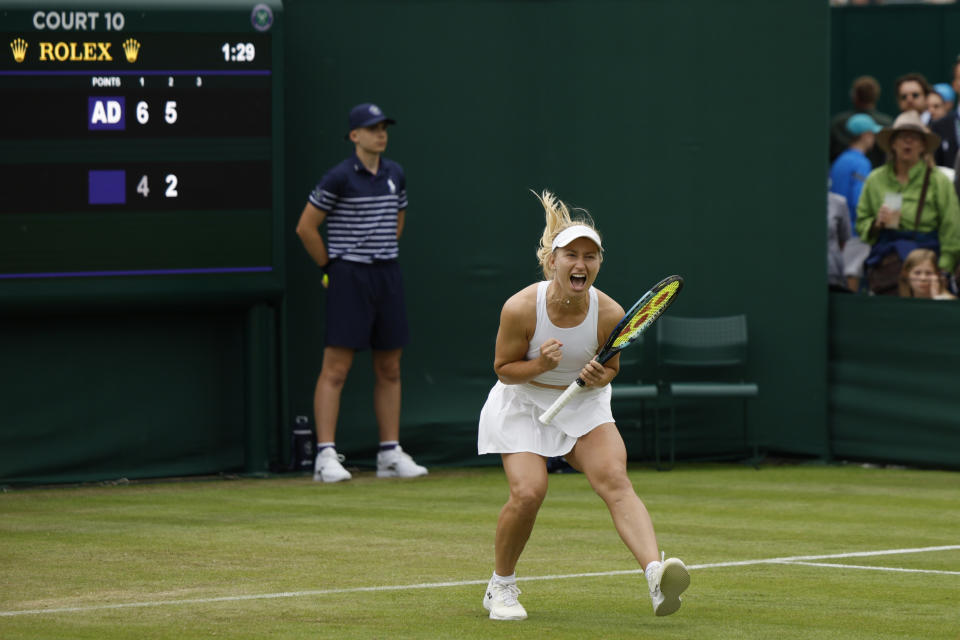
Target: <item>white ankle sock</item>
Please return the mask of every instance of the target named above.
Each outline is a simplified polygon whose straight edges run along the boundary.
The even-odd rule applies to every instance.
[[[656,560],[649,563],[645,569],[644,574],[649,581],[650,577],[655,570],[662,564],[661,561],[656,561]]]
[[[516,572],[508,576],[499,576],[495,571],[492,577],[492,581],[501,584],[507,585],[516,583]]]
[[[396,449],[399,445],[399,441],[382,441],[379,445],[379,451],[382,452],[391,450]]]

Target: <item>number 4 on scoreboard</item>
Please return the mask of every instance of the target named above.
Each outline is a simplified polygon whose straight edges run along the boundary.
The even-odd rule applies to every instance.
[[[149,191],[150,193],[148,177],[145,175],[143,175],[140,180],[136,188],[137,193],[139,193],[145,198],[149,197]]]

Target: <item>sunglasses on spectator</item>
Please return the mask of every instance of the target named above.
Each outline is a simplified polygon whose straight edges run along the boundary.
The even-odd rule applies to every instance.
[[[900,94],[900,99],[903,100],[911,97],[915,99],[920,97],[922,93],[916,92],[912,92],[914,93],[906,93]]]

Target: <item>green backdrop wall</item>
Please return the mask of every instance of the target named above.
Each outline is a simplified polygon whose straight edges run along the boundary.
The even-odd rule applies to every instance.
[[[688,284],[672,312],[678,315],[749,314],[752,377],[761,381],[761,394],[750,410],[765,448],[819,456],[826,452],[826,306],[823,213],[826,143],[828,10],[826,3],[792,2],[314,2],[291,0],[284,4],[288,19],[287,203],[290,214],[288,304],[290,412],[308,415],[322,348],[323,302],[317,275],[292,231],[307,194],[325,170],[353,151],[342,139],[350,106],[372,100],[397,120],[387,153],[407,170],[410,205],[401,249],[413,335],[404,357],[403,445],[424,463],[483,463],[475,455],[476,417],[494,378],[491,360],[500,307],[510,294],[539,277],[534,251],[542,226],[542,210],[528,190],[552,189],[568,202],[589,209],[606,237],[607,255],[597,286],[627,305],[660,277],[680,272]],[[371,463],[377,437],[370,399],[369,356],[358,359],[347,385],[337,442],[352,463]],[[739,448],[737,414],[684,412],[678,441],[682,455],[710,455]]]
[[[830,374],[831,441],[835,457],[926,466],[960,467],[960,420],[958,416],[956,364],[960,355],[960,346],[954,336],[960,321],[960,304],[939,304],[935,301],[876,298],[833,294],[831,299]]]

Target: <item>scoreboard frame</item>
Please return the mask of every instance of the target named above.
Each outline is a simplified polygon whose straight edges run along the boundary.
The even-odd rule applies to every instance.
[[[114,1],[0,2],[0,34],[7,50],[0,55],[0,85],[8,103],[0,124],[0,199],[0,308],[19,309],[111,303],[248,302],[279,298],[283,289],[283,12],[281,0]]]

